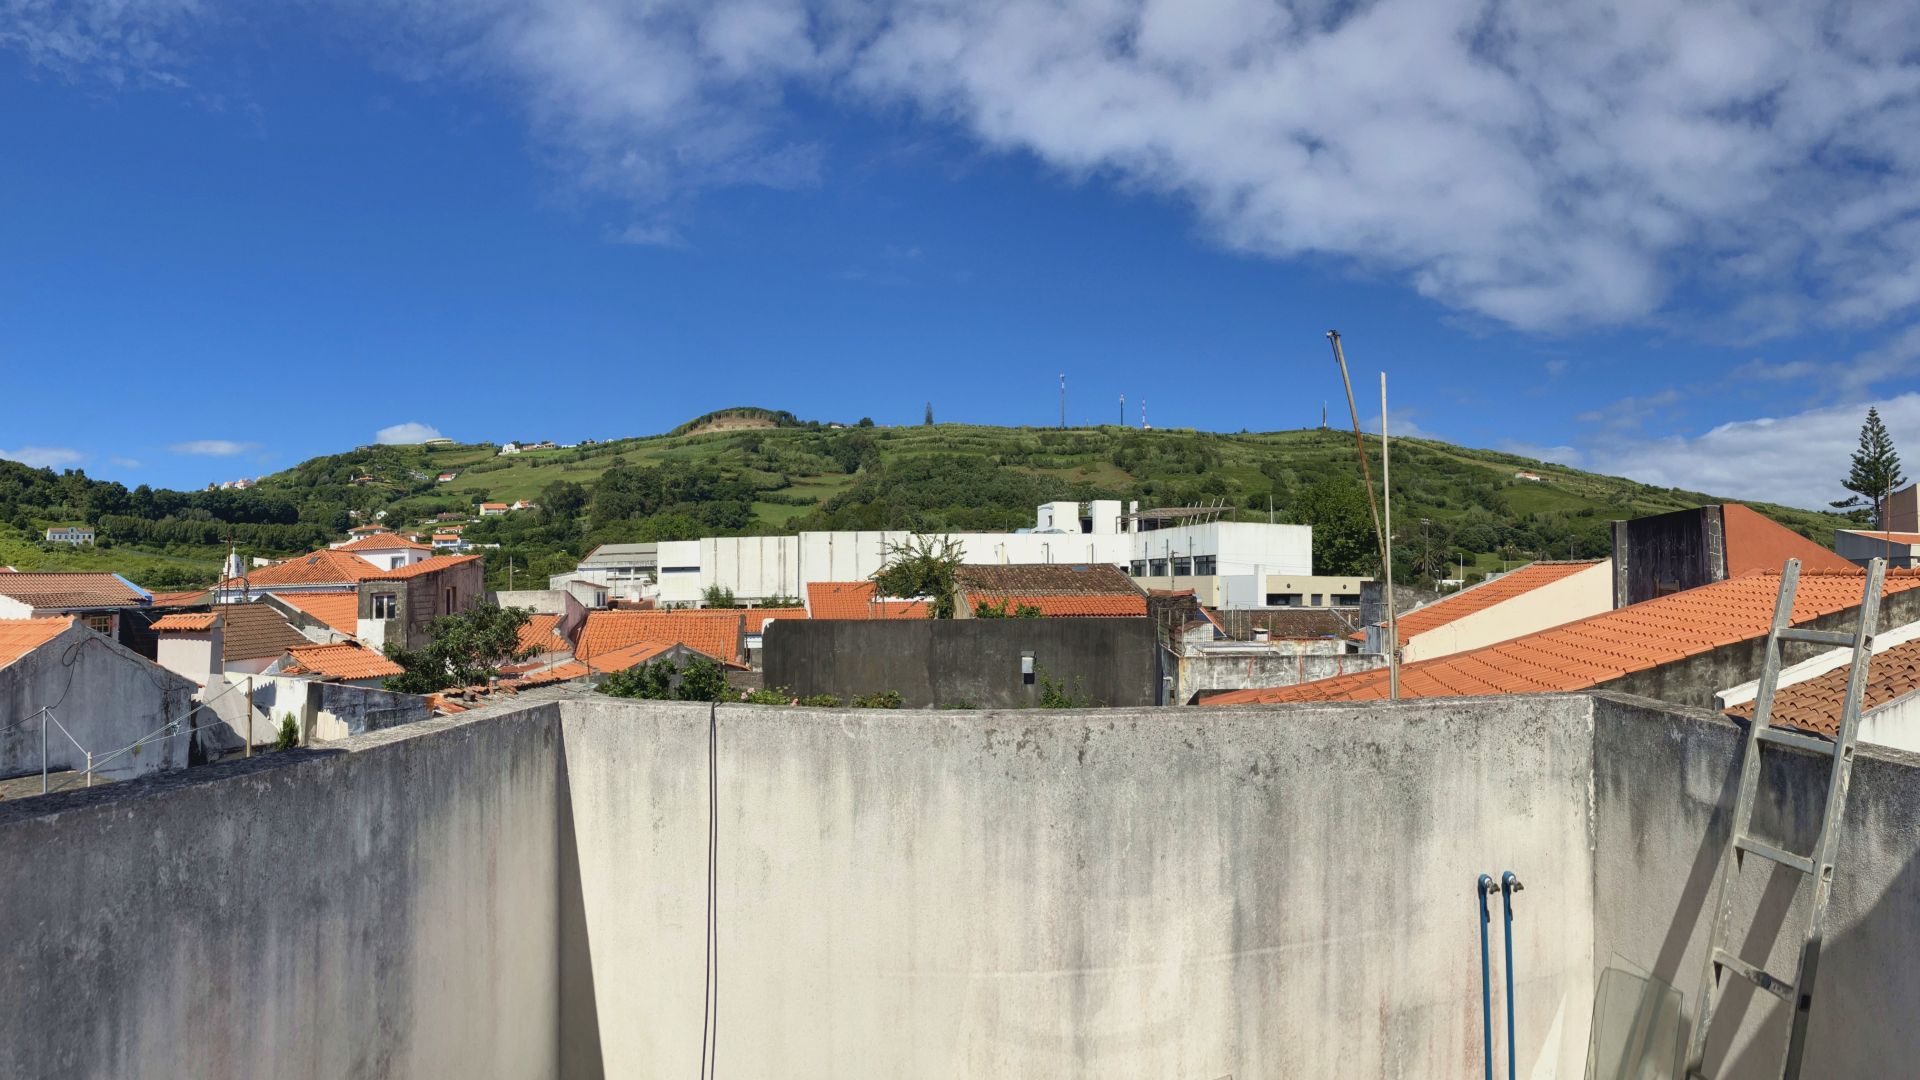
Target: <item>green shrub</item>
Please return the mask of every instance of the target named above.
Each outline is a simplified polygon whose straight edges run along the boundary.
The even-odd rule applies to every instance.
[[[290,713],[284,715],[278,727],[277,734],[274,745],[276,751],[290,750],[299,746],[300,736],[298,724],[294,716]]]
[[[673,696],[676,700],[691,701],[724,701],[733,696],[720,665],[711,660],[702,657],[690,660],[680,675],[680,680]]]
[[[904,705],[902,696],[894,689],[855,696],[849,704],[855,708],[899,709]]]
[[[969,701],[965,699],[938,705],[937,708],[943,710],[972,710],[979,707]]]
[[[808,707],[827,708],[834,708],[842,706],[842,699],[832,694],[815,694],[800,699],[800,705]]]
[[[1084,691],[1082,678],[1076,676],[1070,688],[1064,680],[1056,681],[1042,669],[1038,669],[1037,673],[1041,689],[1039,707],[1049,709],[1070,709],[1091,707],[1091,699]]]
[[[742,696],[741,702],[751,704],[776,705],[789,705],[796,699],[790,690],[780,687],[753,690]]]

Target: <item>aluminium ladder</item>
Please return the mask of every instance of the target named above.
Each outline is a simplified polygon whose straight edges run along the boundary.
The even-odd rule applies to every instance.
[[[1730,972],[1785,1000],[1793,1009],[1782,1077],[1797,1080],[1803,1061],[1823,931],[1871,655],[1886,560],[1875,557],[1868,565],[1857,625],[1851,633],[1794,628],[1791,623],[1800,567],[1798,559],[1788,559],[1783,569],[1752,718],[1748,726],[1731,829],[1720,860],[1719,879],[1698,1017],[1690,1042],[1685,1073],[1688,1079],[1706,1076],[1704,1062],[1709,1032],[1722,994],[1721,974]],[[1757,855],[1813,879],[1801,943],[1798,971],[1792,981],[1783,980],[1725,948],[1737,879],[1745,854]],[[1803,856],[1763,841],[1750,833],[1764,744],[1830,759],[1830,772],[1822,820],[1810,853]],[[1782,666],[1781,643],[1800,642],[1853,648],[1839,730],[1831,740],[1771,725],[1771,712]]]

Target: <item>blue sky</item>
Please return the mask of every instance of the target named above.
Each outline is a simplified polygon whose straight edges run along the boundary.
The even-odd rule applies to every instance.
[[[1833,497],[1864,408],[1879,404],[1901,446],[1919,438],[1920,80],[1911,28],[1815,7],[1668,11],[1669,5],[1536,5],[1521,13],[1411,0],[1331,9],[1240,0],[1003,2],[328,0],[281,8],[213,0],[0,0],[0,366],[0,455],[124,480],[185,487],[268,471],[379,437],[578,438],[654,433],[713,407],[754,403],[824,419],[917,423],[928,400],[941,420],[1052,424],[1064,371],[1072,423],[1139,421],[1231,431],[1305,426],[1344,409],[1323,331],[1342,330],[1369,418],[1378,416],[1375,371],[1389,371],[1397,429],[1720,493],[1816,506]]]

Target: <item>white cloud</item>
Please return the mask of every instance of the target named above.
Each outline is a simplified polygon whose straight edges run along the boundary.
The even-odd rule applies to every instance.
[[[684,239],[672,225],[663,221],[633,223],[611,234],[609,238],[613,243],[636,246],[665,247],[669,248],[684,246]]]
[[[1765,417],[1723,424],[1698,435],[1626,440],[1588,449],[1586,468],[1599,472],[1622,475],[1650,484],[1819,509],[1848,494],[1841,488],[1868,404],[1877,407],[1897,446],[1920,447],[1920,392],[1910,392],[1886,400],[1827,406],[1780,417]]]
[[[70,448],[56,447],[23,446],[13,450],[0,449],[0,457],[37,468],[45,467],[52,468],[74,465],[84,460],[86,455],[79,451]]]
[[[0,0],[0,46],[21,52],[30,63],[68,77],[90,76],[118,85],[145,79],[177,86],[182,81],[176,73],[183,60],[177,44],[188,28],[207,14],[201,0]]]
[[[108,459],[108,463],[113,466],[121,468],[138,468],[142,466],[139,460],[119,455],[110,455]]]
[[[1894,4],[1634,0],[1493,5],[1447,0],[1328,4],[1321,0],[622,0],[330,0],[374,31],[382,61],[419,80],[462,80],[505,95],[521,108],[542,151],[585,186],[656,207],[690,189],[723,184],[815,184],[831,157],[816,140],[818,103],[955,128],[993,150],[1029,155],[1072,181],[1093,179],[1186,204],[1221,246],[1274,257],[1327,256],[1399,278],[1448,306],[1529,329],[1648,319],[1677,291],[1760,334],[1782,333],[1808,320],[1871,326],[1920,306],[1920,65],[1920,26]],[[207,19],[202,3],[241,13],[235,0],[81,0],[79,15],[39,0],[0,0],[19,23],[5,41],[45,64],[133,67],[145,55],[171,56],[173,37]]]
[[[171,444],[168,449],[175,454],[219,457],[240,455],[259,448],[260,444],[253,442],[246,442],[221,439],[202,439]]]
[[[382,428],[376,433],[375,442],[382,444],[414,444],[443,437],[437,428],[418,422],[407,422]]]

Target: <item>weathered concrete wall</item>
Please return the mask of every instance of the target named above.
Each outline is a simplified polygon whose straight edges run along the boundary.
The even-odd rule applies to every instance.
[[[50,706],[60,726],[48,728],[45,746],[48,768],[85,770],[89,750],[98,761],[144,738],[161,733],[170,722],[186,720],[196,684],[140,656],[111,639],[75,623],[46,644],[0,669],[0,778],[41,771],[43,720],[28,718]],[[184,768],[189,756],[188,736],[155,740],[97,765],[98,774],[122,780],[157,770]]]
[[[368,735],[353,750],[272,754],[79,793],[0,803],[0,1072],[0,1077],[192,1077],[213,1080],[270,1077],[551,1077],[557,1074],[556,726],[550,707],[471,724],[439,722],[423,737]]]
[[[312,682],[310,692],[312,703],[312,726],[307,735],[313,740],[330,741],[429,719],[431,712],[426,698],[419,695],[399,693],[369,687],[327,682]]]
[[[1425,1077],[1478,1075],[1481,1014],[1474,876],[1511,867],[1527,881],[1515,942],[1520,953],[1522,1074],[1580,1076],[1590,992],[1589,707],[1583,698],[1511,699],[1373,707],[1050,713],[840,713],[732,706],[717,709],[718,1054],[728,1074],[793,1077]],[[577,859],[562,880],[563,913],[564,1072],[570,1076],[670,1076],[700,1056],[707,882],[709,713],[704,706],[570,702],[564,713],[566,790]]]
[[[1705,711],[1677,715],[1650,702],[1601,696],[1595,710],[1596,777],[1595,938],[1596,977],[1607,965],[1650,974],[1684,994],[1687,1031],[1698,1004],[1717,861],[1726,838],[1744,734],[1735,724]],[[1914,839],[1920,832],[1920,756],[1862,747],[1853,776],[1810,1027],[1807,1076],[1895,1076],[1920,1057],[1920,1029],[1904,1020],[1920,1001],[1920,919],[1920,875]],[[1743,956],[1790,980],[1794,976],[1805,913],[1801,875],[1750,857],[1736,896],[1733,943]],[[1727,1078],[1777,1076],[1787,1028],[1786,1005],[1735,978],[1721,1015],[1740,1024],[1716,1022],[1708,1059],[1709,1074]],[[1825,796],[1826,768],[1820,759],[1770,751],[1757,805],[1756,831],[1797,851],[1808,851]]]
[[[1122,707],[1159,704],[1161,694],[1159,656],[1153,620],[1142,618],[1041,618],[1037,619],[895,620],[778,620],[763,633],[763,668],[767,687],[787,687],[799,695],[834,694],[844,698],[896,689],[909,706],[968,705],[987,708],[1037,706],[1043,687],[1041,677],[1022,681],[1021,654],[1030,650],[1043,673],[1098,706]]]
[[[1314,650],[1294,650],[1292,642],[1279,642],[1268,652],[1199,650],[1177,658],[1176,702],[1191,703],[1196,695],[1205,692],[1292,685],[1385,666],[1386,656],[1378,654],[1324,654]]]

